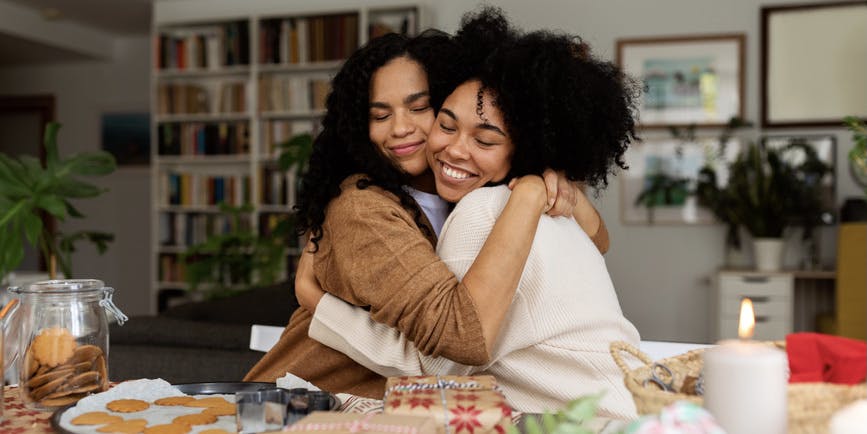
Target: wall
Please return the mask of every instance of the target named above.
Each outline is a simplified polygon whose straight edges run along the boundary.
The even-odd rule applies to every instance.
[[[597,202],[612,236],[613,246],[606,259],[625,312],[646,339],[692,341],[699,342],[708,340],[708,308],[709,278],[723,263],[723,229],[719,226],[622,226],[619,216],[619,185],[616,177]],[[542,5],[521,0],[491,2],[502,7],[522,28],[557,28],[582,35],[598,54],[613,60],[617,37],[743,32],[747,35],[746,118],[757,123],[759,116],[759,17],[761,0],[671,0],[637,1],[619,0],[547,1]],[[116,40],[113,62],[57,66],[0,69],[0,93],[27,93],[54,92],[58,98],[58,119],[66,124],[60,137],[67,151],[98,148],[100,111],[114,107],[148,107],[148,42],[146,38]],[[149,222],[147,169],[122,169],[105,181],[113,191],[107,195],[81,208],[90,218],[87,227],[102,227],[118,236],[108,255],[99,257],[87,249],[76,256],[76,270],[82,276],[99,276],[118,288],[122,307],[130,313],[146,312],[149,262],[147,241]],[[356,4],[349,0],[322,0],[314,4],[276,0],[164,0],[155,2],[155,20],[184,20],[196,14],[206,18],[244,16],[252,11],[277,12],[292,8],[303,10],[346,7]],[[851,135],[841,128],[800,130],[774,130],[774,134],[825,133],[837,135],[838,199],[861,194],[846,171],[845,153],[852,147]],[[450,31],[456,28],[461,15],[475,4],[458,0],[424,0],[428,24]],[[822,254],[824,262],[833,264],[836,230],[822,230]],[[788,260],[793,265],[798,258],[794,240]],[[372,1],[365,4],[395,4],[389,1]],[[747,133],[758,137],[758,130]]]
[[[0,95],[54,94],[56,101],[56,119],[63,125],[58,136],[58,141],[62,155],[100,149],[100,114],[105,111],[130,109],[140,111],[149,109],[149,37],[115,39],[112,44],[110,60],[34,66],[24,66],[0,68]],[[69,222],[60,228],[64,231],[85,230],[99,230],[114,233],[115,239],[106,254],[100,256],[91,246],[82,244],[73,259],[74,278],[99,278],[118,290],[116,297],[117,304],[128,314],[142,314],[148,311],[149,230],[150,174],[148,167],[122,167],[108,177],[97,180],[97,184],[109,189],[108,193],[95,199],[80,201],[76,205],[87,218],[80,222]]]

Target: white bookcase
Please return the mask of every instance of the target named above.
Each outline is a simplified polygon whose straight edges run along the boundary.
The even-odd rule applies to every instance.
[[[301,132],[317,133],[324,111],[324,101],[332,77],[347,56],[374,34],[395,30],[414,34],[424,27],[421,5],[403,4],[318,9],[268,0],[251,0],[243,2],[178,0],[170,2],[155,2],[154,11],[152,71],[152,219],[150,251],[152,255],[150,311],[156,314],[162,290],[185,290],[179,254],[224,226],[226,219],[217,206],[221,202],[253,205],[246,221],[254,230],[265,234],[275,219],[289,215],[294,202],[294,174],[280,172],[276,165],[277,144]],[[286,269],[291,267],[299,246],[291,246]]]

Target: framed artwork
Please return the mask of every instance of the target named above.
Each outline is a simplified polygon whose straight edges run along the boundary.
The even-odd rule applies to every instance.
[[[835,178],[836,174],[835,161],[836,138],[832,135],[806,135],[800,136],[781,135],[777,136],[766,136],[762,138],[763,147],[781,149],[791,145],[799,143],[807,145],[815,150],[819,159],[830,167],[830,172],[821,179],[814,181],[819,184],[821,199],[823,206],[823,223],[830,224],[836,221]],[[783,158],[794,166],[803,162],[805,158],[804,151],[800,149],[791,149],[783,154]]]
[[[112,112],[101,114],[101,131],[102,149],[114,155],[118,165],[148,165],[150,161],[150,114],[146,112]]]
[[[735,160],[740,150],[740,142],[733,137],[723,146],[718,138],[698,138],[693,141],[687,141],[672,138],[647,140],[629,147],[625,155],[625,160],[629,168],[620,176],[621,220],[624,224],[708,224],[716,222],[711,211],[699,206],[695,197],[691,193],[695,188],[699,171],[706,163],[714,166],[721,186],[728,182],[728,164]]]
[[[725,34],[697,36],[618,39],[617,44],[617,63],[626,73],[641,83],[642,91],[639,103],[639,121],[641,126],[647,128],[694,125],[699,126],[724,126],[733,117],[744,118],[744,34]]]
[[[842,126],[842,119],[849,114],[867,120],[867,31],[867,0],[763,7],[761,11],[761,41],[762,127]]]

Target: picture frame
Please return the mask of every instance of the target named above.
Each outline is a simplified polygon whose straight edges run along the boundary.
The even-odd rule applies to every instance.
[[[699,171],[707,162],[715,168],[720,183],[726,184],[728,177],[728,165],[735,160],[741,149],[741,141],[730,137],[723,147],[719,137],[700,137],[690,141],[673,138],[645,140],[629,147],[623,158],[630,169],[621,173],[620,180],[620,211],[622,223],[628,225],[641,225],[664,224],[668,225],[691,224],[712,224],[716,222],[712,212],[698,205],[696,198],[688,192],[694,191]]]
[[[641,82],[642,91],[639,101],[639,121],[642,128],[662,128],[674,126],[722,127],[733,117],[744,118],[745,46],[746,35],[742,33],[724,34],[617,39],[617,63],[626,74]]]
[[[843,117],[852,115],[867,120],[867,17],[867,0],[761,7],[761,127],[805,127],[842,126]]]
[[[150,165],[151,128],[150,123],[150,113],[146,111],[109,111],[102,113],[100,118],[101,148],[114,156],[118,166]]]
[[[815,135],[767,135],[762,137],[761,142],[763,147],[768,148],[780,149],[796,142],[803,142],[816,150],[818,156],[822,162],[830,166],[830,173],[820,180],[821,198],[823,206],[823,214],[822,223],[831,224],[836,222],[837,209],[836,198],[836,166],[835,162],[836,150],[836,136],[825,134],[817,134]],[[784,158],[795,164],[803,160],[803,153],[799,151],[793,151],[782,154]]]

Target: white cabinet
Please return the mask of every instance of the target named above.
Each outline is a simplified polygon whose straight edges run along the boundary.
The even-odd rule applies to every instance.
[[[752,299],[756,316],[755,340],[780,340],[793,331],[794,277],[791,273],[769,273],[750,271],[720,271],[717,276],[717,282],[712,302],[712,328],[715,332],[715,339],[726,339],[737,338],[739,314],[741,300],[746,297]]]

